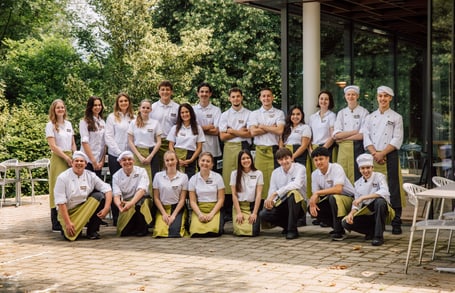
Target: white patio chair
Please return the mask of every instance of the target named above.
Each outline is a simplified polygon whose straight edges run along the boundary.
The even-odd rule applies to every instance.
[[[428,230],[437,230],[442,229],[451,230],[455,225],[455,221],[429,219],[429,215],[431,202],[431,198],[426,199],[421,201],[423,202],[423,219],[418,221],[417,220],[419,210],[419,200],[416,196],[417,193],[421,192],[426,190],[426,188],[413,184],[409,183],[404,183],[403,187],[406,192],[408,196],[408,200],[414,207],[413,221],[410,230],[410,236],[407,253],[405,265],[405,273],[407,273],[409,262],[413,241],[414,234],[416,230],[422,230],[422,237],[419,256],[419,264],[421,264],[423,251],[426,232]]]
[[[444,209],[445,199],[441,199],[439,208],[440,212],[438,218],[439,219],[455,220],[455,211],[448,212],[444,213]],[[444,177],[439,176],[436,176],[432,177],[432,182],[438,187],[440,187],[446,185],[450,183],[455,183],[455,181],[449,179]],[[453,234],[453,229],[450,231],[447,249],[447,253],[451,252],[450,251],[451,242]],[[435,249],[438,238],[439,234],[439,229],[436,233]],[[432,261],[434,258],[434,254],[435,248],[433,252]]]
[[[35,183],[38,182],[48,182],[50,160],[46,158],[45,158],[34,161],[32,165],[28,167],[30,182],[31,180],[31,191],[32,203],[36,202],[35,201]],[[42,169],[45,168],[47,177],[34,177],[33,174],[32,170],[41,169]]]
[[[15,178],[8,177],[7,167],[3,163],[0,163],[0,177],[1,195],[0,208],[2,208],[3,204],[5,201],[5,196],[6,198],[5,191],[5,186],[8,184],[15,184],[16,182],[16,178],[14,177]]]

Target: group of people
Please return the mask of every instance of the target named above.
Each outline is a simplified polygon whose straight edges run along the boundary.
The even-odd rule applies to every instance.
[[[274,95],[268,87],[258,93],[262,106],[253,112],[243,106],[243,94],[240,88],[229,89],[230,108],[223,112],[209,101],[213,91],[211,85],[204,82],[197,87],[199,103],[193,107],[187,103],[178,104],[172,100],[173,89],[170,81],[162,81],[158,87],[159,100],[152,104],[149,100],[142,100],[135,116],[130,97],[125,93],[120,93],[115,100],[114,110],[104,122],[103,113],[104,107],[100,98],[92,97],[88,100],[84,119],[80,121],[81,148],[77,151],[71,123],[66,120],[66,109],[62,100],[55,100],[50,107],[46,135],[52,153],[50,171],[50,196],[52,229],[61,232],[66,239],[75,240],[87,225],[87,238],[99,239],[99,226],[110,209],[119,236],[137,235],[144,236],[153,225],[153,237],[201,237],[222,235],[225,220],[233,219],[233,234],[244,236],[258,236],[261,228],[281,226],[286,239],[296,239],[299,235],[297,227],[306,224],[307,204],[314,224],[333,227],[332,240],[343,240],[346,230],[362,233],[375,245],[382,245],[386,221],[391,221],[393,234],[401,234],[401,192],[398,183],[401,179],[398,154],[403,138],[402,117],[389,107],[394,95],[392,88],[382,86],[377,89],[378,110],[370,114],[358,104],[360,89],[354,85],[344,88],[347,107],[335,114],[333,96],[329,91],[322,91],[318,97],[318,111],[310,116],[308,125],[301,107],[292,107],[286,117],[283,111],[273,106]],[[109,171],[112,175],[112,186],[100,180],[107,150]]]

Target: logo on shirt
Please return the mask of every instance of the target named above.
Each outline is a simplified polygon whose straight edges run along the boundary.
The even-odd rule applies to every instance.
[[[139,174],[135,174],[134,173],[133,178],[139,177]]]
[[[331,186],[333,186],[333,180],[326,180],[326,183]]]
[[[360,119],[360,115],[357,114],[352,117],[355,119]]]
[[[152,129],[147,129],[147,132],[151,133],[155,130]]]
[[[71,132],[71,129],[66,129],[67,132]]]
[[[387,125],[392,125],[392,127],[395,123],[392,121],[387,121]]]
[[[258,177],[255,175],[250,175],[250,177],[249,175],[250,179],[255,179]]]
[[[176,186],[172,186],[173,191],[174,190],[177,190],[179,187],[177,184]]]
[[[87,186],[80,186],[80,190],[85,192],[87,190]]]
[[[207,114],[206,117],[208,118],[212,118],[213,115],[211,114]]]
[[[177,117],[177,114],[175,113],[170,113],[170,116],[173,117]]]
[[[373,183],[372,186],[376,188],[380,187],[379,186],[379,184],[377,183]]]
[[[241,124],[244,124],[246,122],[243,120],[239,120],[237,121]]]
[[[206,184],[213,184],[213,180],[209,178],[206,180]]]

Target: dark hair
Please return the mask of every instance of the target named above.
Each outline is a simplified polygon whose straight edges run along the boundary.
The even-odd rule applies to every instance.
[[[326,157],[330,157],[330,153],[328,149],[324,147],[317,147],[311,154],[311,158],[322,156]]]
[[[285,120],[285,124],[282,136],[283,143],[285,143],[288,137],[290,136],[293,124],[291,120],[291,118],[293,110],[297,109],[301,112],[302,116],[302,118],[300,122],[303,124],[305,124],[304,118],[305,120],[305,115],[301,106],[294,106],[290,108],[287,114],[287,116]]]
[[[167,80],[164,80],[160,82],[158,86],[158,90],[162,87],[169,87],[172,91],[173,89],[173,87],[171,82]]]
[[[322,90],[318,95],[318,100],[322,93],[323,95],[324,93],[328,95],[329,99],[329,104],[328,109],[333,109],[334,107],[334,100],[333,96],[331,92],[327,90]],[[319,101],[317,107],[320,108]]]
[[[242,159],[243,154],[247,154],[250,157],[251,161],[251,170],[255,171],[257,170],[254,164],[254,160],[251,153],[248,149],[244,149],[240,151],[238,155],[237,166],[236,182],[235,187],[237,192],[241,192],[243,190],[241,182],[242,176],[244,172],[243,169],[241,162],[241,157]]]
[[[267,87],[264,87],[260,89],[258,97],[260,97],[262,92],[265,91],[270,91],[272,94],[273,96],[273,92],[271,88]]]
[[[104,106],[102,101],[101,98],[94,96],[90,96],[87,102],[84,119],[87,123],[88,127],[88,130],[93,132],[98,130],[98,128],[94,120],[93,115],[93,109],[95,101],[100,101],[101,105],[101,110],[99,114],[100,119],[104,119],[102,115],[104,110]]]
[[[278,160],[282,159],[289,156],[291,159],[293,154],[292,151],[285,147],[282,147],[278,149],[275,154],[275,159]]]
[[[212,92],[213,91],[212,87],[209,83],[205,82],[200,83],[197,87],[197,92],[199,92],[199,90],[203,87],[207,87],[209,88],[209,92]]]
[[[179,106],[178,111],[177,119],[176,124],[176,132],[175,134],[177,135],[182,126],[183,122],[181,118],[181,110],[183,107],[187,109],[190,113],[190,123],[192,131],[192,132],[194,135],[198,135],[199,134],[197,121],[196,120],[196,116],[193,108],[190,104],[186,103],[184,103]]]
[[[236,92],[240,92],[240,93],[243,97],[243,93],[241,89],[237,87],[234,87],[228,90],[230,91],[228,93],[230,97],[231,93]]]

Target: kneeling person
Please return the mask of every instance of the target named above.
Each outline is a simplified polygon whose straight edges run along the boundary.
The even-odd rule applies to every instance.
[[[261,220],[282,227],[286,235],[286,239],[294,239],[298,237],[297,222],[301,213],[306,213],[306,204],[305,200],[306,192],[306,170],[303,165],[293,162],[292,157],[292,152],[286,148],[280,148],[275,155],[280,166],[273,171],[271,176],[270,185],[267,198],[264,203],[264,208],[260,213]]]
[[[99,227],[103,219],[109,212],[112,199],[112,194],[111,187],[100,179],[94,172],[85,169],[88,159],[86,155],[79,151],[73,153],[72,162],[72,167],[63,172],[57,177],[57,181],[54,190],[55,200],[58,210],[58,219],[62,226],[62,234],[66,240],[75,241],[81,233],[85,225],[87,225],[87,238],[92,239],[99,239]]]
[[[352,204],[351,212],[343,219],[342,224],[345,229],[352,230],[365,235],[366,240],[372,240],[372,246],[378,246],[382,245],[384,241],[383,234],[386,222],[386,218],[393,218],[394,212],[390,205],[390,194],[385,175],[377,172],[373,172],[373,156],[369,154],[362,154],[356,159],[362,177],[355,182],[355,199]]]
[[[148,234],[148,224],[152,222],[151,209],[151,202],[150,198],[146,196],[149,186],[149,178],[146,169],[134,165],[134,156],[132,152],[128,151],[124,151],[119,156],[117,160],[120,164],[122,168],[115,173],[112,178],[114,199],[114,204],[118,207],[120,212],[117,224],[117,232],[118,236],[129,236],[133,235],[140,236],[144,236]]]
[[[345,173],[341,165],[329,162],[330,158],[330,154],[328,149],[323,147],[318,147],[312,152],[311,156],[317,169],[312,172],[312,195],[309,202],[311,215],[320,221],[329,224],[334,230],[330,232],[333,240],[343,240],[345,232],[341,223],[343,217],[347,215],[351,207],[354,194],[354,188]]]

